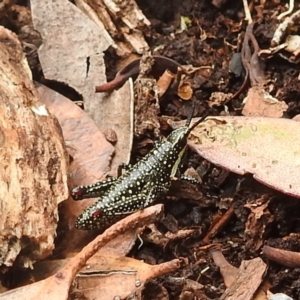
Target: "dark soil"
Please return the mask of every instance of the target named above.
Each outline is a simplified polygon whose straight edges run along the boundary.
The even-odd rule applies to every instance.
[[[197,232],[193,237],[172,243],[164,249],[148,244],[131,254],[137,257],[142,258],[151,263],[156,263],[178,257],[188,258],[188,265],[175,274],[169,275],[149,283],[144,293],[144,299],[168,299],[160,295],[163,286],[167,291],[170,299],[178,299],[184,287],[171,279],[177,276],[195,280],[205,286],[203,295],[211,299],[219,299],[225,288],[222,278],[209,253],[198,249],[204,244],[202,240],[207,233],[216,215],[225,211],[233,203],[235,215],[211,242],[222,244],[224,256],[232,265],[239,267],[241,261],[257,257],[262,257],[269,266],[268,275],[271,286],[270,290],[274,293],[278,292],[285,293],[295,299],[300,299],[299,276],[299,269],[288,268],[267,260],[261,255],[261,246],[265,244],[278,248],[300,252],[300,245],[298,236],[300,204],[298,200],[276,192],[261,185],[253,180],[252,176],[241,177],[230,173],[223,181],[222,171],[211,165],[203,173],[203,165],[208,166],[196,155],[189,153],[187,165],[192,166],[201,173],[203,194],[209,201],[204,204],[191,203],[186,200],[180,200],[174,203],[170,200],[165,200],[165,211],[178,219],[178,228],[197,228]],[[244,34],[247,24],[244,20],[244,12],[242,2],[232,1],[225,1],[221,8],[217,8],[208,1],[189,0],[185,1],[164,1],[159,4],[150,0],[148,1],[137,1],[140,7],[153,24],[152,31],[146,34],[148,42],[155,54],[165,55],[184,65],[189,64],[196,66],[214,66],[210,78],[199,75],[193,79],[194,93],[193,100],[199,103],[199,112],[208,109],[205,101],[214,92],[235,93],[243,83],[244,75],[236,76],[228,71],[230,62],[234,54],[241,51],[241,38]],[[300,107],[298,99],[300,95],[298,72],[298,64],[292,64],[276,55],[271,59],[265,61],[266,78],[276,78],[275,87],[272,94],[277,95],[289,105],[286,117],[291,118],[298,114]],[[282,11],[285,1],[268,1],[263,8],[261,17],[253,9],[252,16],[257,23],[254,28],[254,34],[261,48],[268,48],[277,24],[272,15],[275,11]],[[264,197],[270,197],[271,201],[268,206],[269,216],[253,232],[244,233],[250,210],[243,206],[247,203],[254,203]],[[188,110],[182,105],[174,105],[174,99],[167,102],[164,113],[174,114],[183,118],[188,115]],[[240,115],[243,100],[247,92],[246,88],[240,95],[227,104],[231,115]],[[180,21],[180,16],[188,17],[191,21],[191,26],[185,31],[176,34]],[[211,114],[221,115],[224,107],[211,109]],[[239,189],[235,189],[241,179],[244,179]],[[202,270],[206,267],[210,268],[200,276]],[[264,223],[266,227],[259,237]],[[299,27],[297,27],[295,34],[299,34]],[[159,45],[161,50],[154,51]],[[201,38],[205,31],[206,38]],[[170,33],[175,33],[171,39]]]

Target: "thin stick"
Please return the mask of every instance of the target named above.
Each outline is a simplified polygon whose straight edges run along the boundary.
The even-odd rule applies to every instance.
[[[289,3],[289,9],[286,11],[280,14],[277,18],[279,20],[280,20],[284,17],[290,14],[290,12],[291,14],[294,8],[294,0],[290,0]]]
[[[245,18],[248,22],[249,24],[252,23],[252,18],[248,4],[247,0],[243,0],[244,9],[245,13]]]

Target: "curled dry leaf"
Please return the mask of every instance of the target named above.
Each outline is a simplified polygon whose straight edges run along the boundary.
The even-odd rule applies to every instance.
[[[193,94],[193,90],[191,84],[188,82],[183,82],[179,85],[178,89],[177,94],[181,99],[186,100],[190,100],[192,98]]]
[[[195,128],[189,138],[188,144],[203,157],[217,165],[238,174],[252,173],[255,179],[268,186],[287,194],[300,198],[299,172],[300,162],[300,153],[299,149],[300,141],[300,126],[299,122],[287,119],[264,118],[258,117],[231,117],[209,117],[202,123]],[[175,127],[183,123],[178,123]]]

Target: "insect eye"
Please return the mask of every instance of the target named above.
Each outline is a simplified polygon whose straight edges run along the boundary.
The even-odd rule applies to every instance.
[[[92,213],[92,217],[97,218],[101,216],[102,215],[102,211],[100,210],[96,210],[96,211]]]
[[[81,195],[82,197],[85,193],[85,188],[79,187],[75,188],[74,188],[71,193],[73,199],[76,200],[81,199]]]

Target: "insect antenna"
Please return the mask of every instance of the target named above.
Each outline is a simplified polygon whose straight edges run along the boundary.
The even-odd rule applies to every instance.
[[[195,102],[193,102],[192,105],[191,113],[188,115],[185,125],[187,127],[189,127],[190,124],[193,117],[193,116],[195,109]]]
[[[200,117],[200,119],[193,124],[188,130],[185,135],[187,137],[193,129],[197,126],[209,115],[209,111],[206,111],[204,115]],[[192,105],[191,113],[188,115],[185,126],[188,128],[192,120],[195,108],[195,102],[193,102]]]
[[[192,130],[202,122],[209,114],[207,111],[203,116],[201,116],[199,120],[194,123],[188,130],[186,134],[186,136],[188,136]]]

